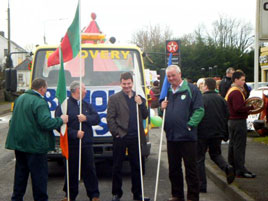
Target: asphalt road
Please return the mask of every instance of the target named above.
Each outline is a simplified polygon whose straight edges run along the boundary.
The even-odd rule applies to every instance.
[[[0,201],[6,201],[10,199],[12,193],[15,161],[13,151],[4,149],[4,145],[8,127],[8,115],[0,118],[0,192]],[[152,144],[151,154],[146,162],[146,174],[144,177],[144,186],[145,196],[149,196],[153,201],[154,197],[155,183],[159,143],[160,129],[153,128],[150,133],[150,137]],[[64,179],[64,167],[54,162],[49,162],[49,170],[48,193],[50,201],[59,201],[64,197],[64,193],[62,190]],[[170,195],[170,183],[168,177],[168,165],[166,151],[165,141],[164,139],[162,150],[158,192],[157,201],[165,201]],[[107,201],[111,200],[111,165],[107,163],[102,163],[97,165],[97,169],[99,181],[99,187],[101,195],[100,197],[102,201]],[[200,194],[200,201],[226,201],[230,199],[208,179],[208,186],[209,192],[205,194]],[[127,162],[124,165],[123,189],[124,193],[121,200],[123,201],[132,200],[130,174],[130,169]],[[77,198],[78,201],[84,201],[88,200],[83,183],[81,181],[79,189],[80,192]],[[24,200],[29,201],[33,201],[30,180],[29,180],[26,194]],[[185,189],[186,191],[186,184]]]

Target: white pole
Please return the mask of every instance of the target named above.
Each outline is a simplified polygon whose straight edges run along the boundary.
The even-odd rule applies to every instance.
[[[66,160],[66,169],[67,173],[66,171],[67,179],[67,197],[68,201],[70,201],[70,193],[69,189],[70,191],[69,184],[69,162],[67,158]]]
[[[159,178],[160,167],[161,157],[162,146],[163,136],[164,125],[166,112],[166,109],[164,109],[163,114],[163,119],[161,128],[160,141],[159,147],[158,160],[157,170],[156,181],[155,190],[154,201],[158,200],[157,199],[158,188]],[[167,97],[165,97],[165,102],[167,99]]]
[[[80,84],[80,116],[82,113],[82,75],[81,77],[82,72],[82,68],[81,55],[80,57],[81,53],[81,33],[80,29],[81,21],[81,7],[80,0],[79,1],[79,31],[80,35],[79,33],[80,45],[80,54],[78,54],[79,56],[79,68]],[[83,140],[79,139],[79,172],[78,179],[80,182],[81,178],[81,155],[82,141]],[[82,123],[80,122],[79,127],[80,132],[82,129]]]
[[[255,32],[255,43],[254,60],[254,88],[256,89],[258,88],[259,74],[259,23],[260,15],[259,17],[260,0],[256,0],[256,15]]]
[[[144,201],[144,190],[143,179],[142,162],[142,157],[141,146],[140,131],[140,127],[139,114],[139,110],[138,103],[136,103],[137,120],[138,137],[138,144],[139,156],[140,172],[141,185],[142,195],[142,201]],[[134,77],[135,75],[135,81],[136,95],[139,95],[137,94],[138,92],[138,80],[139,76],[138,75],[139,71],[136,70],[138,69],[133,69],[135,70],[134,73],[135,71]],[[138,66],[135,66],[135,68],[138,68]]]
[[[138,136],[138,140],[139,156],[140,171],[141,183],[142,197],[142,201],[144,201],[144,193],[143,178],[142,163],[141,145],[140,132],[139,114],[139,110],[138,103],[136,103],[137,118],[137,122]],[[136,77],[137,79],[137,76]],[[136,82],[137,84],[137,81]],[[136,88],[137,90],[137,87]]]
[[[67,178],[66,176],[67,184],[67,197],[68,201],[70,201],[69,185],[69,162],[67,158],[66,159],[66,172]],[[66,115],[67,113],[67,99],[61,104],[61,109],[63,114]],[[66,134],[67,126],[67,124],[63,124],[61,127],[60,135],[62,135],[62,133],[64,133]],[[61,57],[62,53],[61,46],[60,44],[59,51],[59,57],[61,63]],[[66,93],[66,98],[67,98],[67,94]],[[64,66],[64,63],[63,64]],[[62,131],[63,129],[63,132]],[[68,151],[69,153],[69,150]]]

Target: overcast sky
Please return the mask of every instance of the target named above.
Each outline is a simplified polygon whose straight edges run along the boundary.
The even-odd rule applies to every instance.
[[[115,36],[119,42],[129,42],[133,33],[150,24],[155,25],[168,26],[172,30],[173,36],[181,36],[185,34],[193,32],[199,25],[203,25],[209,28],[213,21],[217,20],[221,14],[233,18],[249,22],[255,27],[256,0],[167,0],[163,1],[157,0],[94,0],[81,0],[81,28],[88,26],[91,20],[90,14],[94,11],[97,15],[97,22],[102,32],[108,36]],[[28,45],[43,44],[45,34],[48,44],[57,44],[64,35],[74,17],[77,4],[77,0],[9,0],[10,4],[11,20],[11,40],[24,47]],[[8,0],[0,0],[1,4],[0,9],[0,31],[4,31],[7,38],[7,14]]]

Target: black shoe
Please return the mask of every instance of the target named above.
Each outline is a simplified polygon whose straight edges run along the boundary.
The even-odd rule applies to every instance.
[[[234,181],[235,177],[234,167],[233,169],[233,167],[228,165],[225,170],[227,183],[230,184]]]
[[[256,176],[257,175],[249,171],[246,172],[252,175],[252,178],[255,178]]]
[[[138,197],[134,197],[133,200],[136,201],[143,201],[142,197],[140,196],[141,197],[136,198]],[[144,201],[150,201],[150,198],[148,197],[144,197]]]
[[[236,176],[239,178],[255,178],[256,176],[255,174],[255,176],[247,172],[243,173],[240,174]]]
[[[120,199],[118,195],[113,195],[112,200],[113,201],[120,201]]]

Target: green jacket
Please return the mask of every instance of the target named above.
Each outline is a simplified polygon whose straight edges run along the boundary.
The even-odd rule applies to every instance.
[[[39,94],[32,90],[27,90],[24,94],[17,98],[12,116],[8,133],[5,146],[7,149],[16,150],[29,153],[46,153],[49,151],[54,150],[55,146],[55,140],[53,135],[52,130],[61,126],[63,122],[61,118],[52,118],[48,105],[44,98]]]

